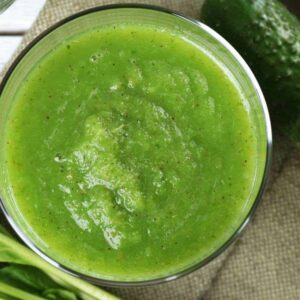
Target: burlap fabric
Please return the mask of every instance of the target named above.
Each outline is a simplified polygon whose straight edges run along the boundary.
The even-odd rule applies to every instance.
[[[236,243],[216,259],[205,267],[181,279],[165,284],[142,288],[135,288],[109,289],[125,299],[159,299],[163,300],[176,299],[192,300],[197,299],[213,300],[222,299],[300,299],[300,150],[296,149],[281,135],[275,131],[274,163],[268,189],[253,221]],[[26,35],[20,47],[15,55],[30,41],[42,31],[54,23],[73,13],[93,6],[121,2],[133,2],[127,1],[76,0],[72,1],[49,0],[32,28]],[[198,18],[203,0],[165,0],[139,1],[135,2],[159,5],[176,10],[188,16]]]

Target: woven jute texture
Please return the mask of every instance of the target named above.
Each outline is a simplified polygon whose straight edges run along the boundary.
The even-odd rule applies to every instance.
[[[178,280],[168,283],[149,287],[137,288],[110,288],[112,292],[126,299],[132,300],[137,299],[159,299],[163,300],[176,299],[192,300],[197,299],[246,299],[300,299],[300,150],[295,148],[280,134],[275,131],[275,141],[273,165],[269,186],[252,222],[236,243],[216,259],[203,268]],[[126,2],[145,3],[166,7],[195,18],[199,16],[203,0],[192,0],[120,1],[76,0],[72,1],[48,0],[38,19],[26,35],[14,57],[36,36],[51,25],[72,13],[95,6],[114,3]]]

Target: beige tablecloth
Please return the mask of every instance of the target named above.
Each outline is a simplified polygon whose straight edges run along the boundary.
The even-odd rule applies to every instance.
[[[184,278],[165,284],[145,288],[109,289],[124,298],[132,300],[137,299],[171,300],[182,299],[186,300],[203,299],[240,299],[244,300],[263,299],[300,299],[300,150],[296,149],[282,136],[275,132],[274,164],[268,189],[253,221],[237,242],[220,256],[205,267]],[[26,35],[18,52],[39,33],[57,21],[73,13],[93,6],[119,2],[133,2],[126,1],[76,0],[72,1],[49,0],[35,24]],[[195,18],[199,16],[203,0],[173,0],[139,1],[135,3],[148,3],[162,6],[176,10],[184,14]]]

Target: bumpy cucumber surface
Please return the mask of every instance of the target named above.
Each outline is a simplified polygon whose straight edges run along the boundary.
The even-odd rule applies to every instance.
[[[283,129],[300,146],[300,24],[297,18],[290,13],[281,3],[275,0],[206,0],[201,13],[201,20],[218,32],[234,46],[244,58],[251,68],[256,76],[263,90],[270,110],[273,123]]]

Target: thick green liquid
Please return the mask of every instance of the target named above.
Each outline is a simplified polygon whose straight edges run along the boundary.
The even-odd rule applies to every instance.
[[[8,121],[6,155],[9,183],[17,205],[35,243],[51,257],[69,267],[88,275],[119,280],[141,280],[165,275],[182,269],[208,256],[235,231],[250,209],[249,197],[256,171],[256,137],[245,101],[236,86],[219,65],[198,47],[179,36],[157,28],[125,25],[92,31],[72,38],[55,49],[35,66],[20,90]]]

